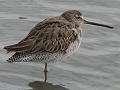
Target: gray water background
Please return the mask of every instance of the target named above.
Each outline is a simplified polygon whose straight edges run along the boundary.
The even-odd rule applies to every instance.
[[[0,0],[0,90],[120,90],[120,0]],[[83,38],[81,46],[76,53],[68,57],[63,60],[53,64],[52,63],[48,65],[49,70],[48,75],[48,79],[47,83],[44,83],[44,71],[43,73],[44,64],[38,63],[20,62],[22,63],[7,63],[5,60],[15,53],[6,54],[6,51],[2,49],[4,46],[14,44],[18,42],[26,36],[32,27],[38,23],[46,18],[48,18],[59,15],[65,11],[71,9],[75,9],[81,11],[86,19],[92,21],[97,22],[114,26],[114,29],[110,29],[99,27],[87,25],[82,25],[83,33]]]

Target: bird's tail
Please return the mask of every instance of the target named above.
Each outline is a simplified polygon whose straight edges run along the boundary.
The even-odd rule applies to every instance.
[[[15,53],[15,54],[6,60],[7,62],[11,63],[16,62],[20,62],[20,58],[23,56],[22,53]]]
[[[37,54],[22,52],[16,52],[12,57],[8,58],[7,62],[11,63],[16,62],[44,62],[42,63],[54,62],[56,60],[56,56],[55,55],[53,56],[50,54],[43,54],[45,53],[41,54],[43,53],[39,54]]]
[[[8,59],[7,62],[11,63],[16,62],[34,62],[32,61],[37,62],[35,61],[39,62],[43,62],[41,61],[44,60],[44,55],[35,54],[22,52],[16,52],[13,56]]]

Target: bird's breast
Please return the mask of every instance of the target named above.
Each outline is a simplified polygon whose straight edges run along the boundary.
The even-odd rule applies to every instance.
[[[66,56],[73,54],[79,47],[81,43],[82,37],[82,31],[79,27],[78,29],[73,28],[73,29],[75,32],[77,36],[77,38],[73,41],[75,42],[70,43],[70,44],[67,50],[66,49],[66,53],[69,54]]]

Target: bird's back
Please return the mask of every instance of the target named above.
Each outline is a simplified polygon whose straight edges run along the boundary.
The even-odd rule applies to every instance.
[[[69,23],[68,21],[61,17],[54,17],[56,18],[47,19],[39,23],[33,28],[31,30],[27,36],[27,37],[22,40],[17,44],[4,47],[8,52],[16,52],[12,57],[7,60],[9,62],[26,61],[33,61],[37,60],[39,61],[43,60],[43,62],[46,62],[46,60],[48,60],[47,62],[54,61],[60,59],[64,58],[64,57],[70,53],[74,52],[78,47],[80,43],[81,35],[81,31],[78,26],[78,28],[76,28]]]

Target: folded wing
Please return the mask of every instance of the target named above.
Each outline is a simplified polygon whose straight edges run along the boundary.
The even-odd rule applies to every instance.
[[[41,22],[39,23],[32,29],[31,30],[25,39],[24,39],[17,44],[8,46],[5,46],[4,49],[5,49],[9,52],[27,52],[34,53],[47,52],[54,53],[60,51],[66,51],[66,50],[72,42],[74,42],[77,37],[77,34],[73,31],[71,26],[67,23],[58,21],[52,21],[52,20],[48,22]]]

